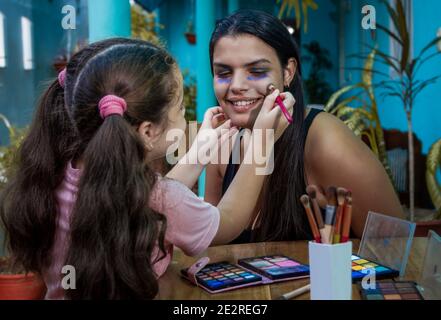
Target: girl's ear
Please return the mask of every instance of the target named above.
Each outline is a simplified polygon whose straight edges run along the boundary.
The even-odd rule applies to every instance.
[[[149,121],[144,121],[138,126],[137,131],[141,138],[145,146],[148,151],[152,151],[154,146],[154,144],[161,135],[162,130],[161,130],[160,126],[157,125]]]
[[[284,69],[284,87],[289,87],[296,73],[297,67],[297,63],[296,59],[292,58],[290,58],[285,68]]]

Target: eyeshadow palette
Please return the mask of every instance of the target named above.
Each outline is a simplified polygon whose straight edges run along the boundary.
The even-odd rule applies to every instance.
[[[369,274],[368,270],[375,270],[375,276],[377,280],[385,279],[389,279],[394,278],[399,276],[399,271],[387,267],[360,257],[356,255],[352,255],[352,276],[353,282],[361,281],[365,276]]]
[[[208,264],[209,259],[204,257],[189,268],[181,270],[181,275],[188,280],[211,293],[216,293],[244,287],[261,284],[269,284],[275,282],[309,277],[309,266],[300,263],[288,257],[281,255],[274,255],[270,256],[255,257],[238,260],[238,264],[233,264],[225,261],[221,262]]]
[[[399,281],[395,282],[391,280],[383,281],[376,282],[376,289],[363,289],[360,282],[359,288],[362,299],[367,300],[425,300],[420,293],[415,282],[407,281]]]
[[[242,259],[238,260],[238,264],[250,270],[252,270],[273,280],[290,279],[305,277],[309,276],[309,266],[302,264],[299,262],[285,256],[279,255],[272,256],[267,256]]]
[[[259,283],[262,281],[262,277],[251,272],[239,266],[224,261],[224,262],[215,263],[207,265],[195,275],[198,284],[211,292],[214,292],[229,288],[240,287],[244,287],[254,283]],[[184,277],[188,277],[186,269],[180,271]]]

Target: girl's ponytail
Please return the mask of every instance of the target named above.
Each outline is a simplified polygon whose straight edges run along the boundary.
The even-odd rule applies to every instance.
[[[164,216],[154,212],[149,207],[149,196],[156,179],[155,175],[145,163],[145,147],[136,132],[122,116],[125,102],[121,97],[107,96],[100,101],[100,113],[104,120],[82,154],[83,170],[75,207],[72,215],[70,251],[65,264],[75,266],[76,274],[76,289],[66,291],[70,299],[150,299],[155,297],[158,289],[151,259],[155,245],[159,243],[163,254],[165,254],[164,239],[166,221]]]

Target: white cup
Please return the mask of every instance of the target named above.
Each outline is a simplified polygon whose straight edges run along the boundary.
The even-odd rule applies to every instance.
[[[337,244],[324,244],[313,242],[309,242],[309,262],[310,268],[311,300],[351,300],[352,296],[352,272],[351,268],[352,264],[351,260],[352,252],[352,242],[341,243]]]

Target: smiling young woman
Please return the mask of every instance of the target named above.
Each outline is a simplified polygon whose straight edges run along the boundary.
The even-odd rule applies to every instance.
[[[361,237],[367,215],[370,210],[399,217],[403,216],[400,204],[390,181],[382,165],[368,147],[364,144],[339,120],[330,114],[314,109],[306,109],[304,104],[301,77],[301,68],[297,46],[284,25],[275,17],[263,12],[254,10],[241,10],[219,21],[216,26],[210,42],[210,56],[212,65],[214,90],[219,104],[235,126],[246,129],[251,129],[267,93],[268,84],[272,84],[282,92],[287,91],[291,92],[296,101],[293,114],[293,122],[276,143],[274,151],[274,171],[267,177],[248,230],[240,235],[233,243],[259,241],[312,239],[307,219],[299,199],[306,192],[306,185],[313,184],[318,186],[319,192],[318,199],[320,203],[325,202],[324,191],[328,186],[340,186],[352,191],[353,199],[353,218],[352,227],[353,235]],[[207,169],[205,200],[216,205],[231,183],[240,164],[235,164],[231,155],[229,163],[212,164]],[[232,139],[234,147],[230,147],[229,152],[234,148],[243,150],[243,139],[239,139],[240,134]]]

